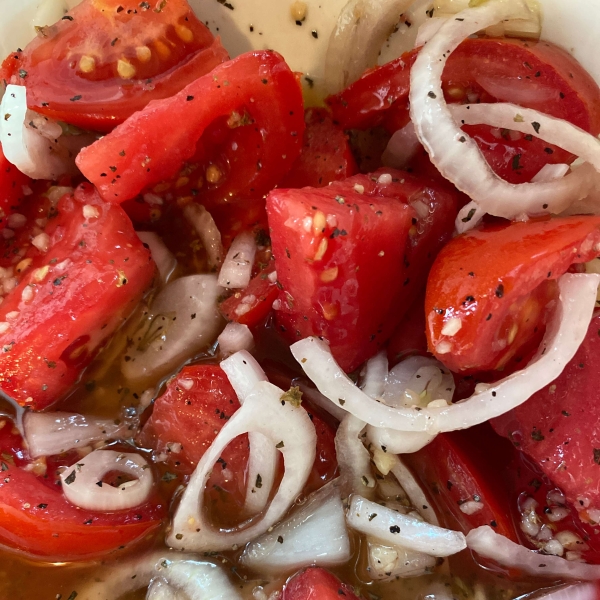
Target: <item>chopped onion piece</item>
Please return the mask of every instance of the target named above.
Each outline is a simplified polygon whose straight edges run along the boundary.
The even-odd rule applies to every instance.
[[[255,256],[257,248],[255,237],[251,232],[243,232],[236,237],[233,241],[221,268],[218,281],[220,285],[226,288],[245,288],[250,281]]]
[[[340,13],[336,26],[331,34],[325,60],[325,82],[328,93],[333,94],[339,92],[362,76],[366,69],[375,66],[383,44],[398,23],[401,15],[413,4],[414,0],[349,0]]]
[[[422,489],[411,472],[402,461],[400,456],[397,462],[392,468],[391,471],[396,478],[408,497],[412,505],[423,518],[428,522],[434,525],[439,525],[439,521],[435,512]]]
[[[592,580],[600,579],[600,565],[594,565],[573,561],[569,561],[557,556],[545,555],[526,548],[497,533],[490,526],[482,526],[470,531],[467,536],[467,544],[469,548],[481,556],[493,560],[502,566],[519,570],[530,575],[545,577],[569,579]]]
[[[0,141],[5,157],[23,173],[34,179],[41,179],[54,180],[65,174],[73,174],[77,172],[74,161],[75,155],[70,156],[68,151],[61,147],[51,134],[56,132],[51,131],[48,137],[44,136],[44,131],[30,125],[33,113],[27,109],[26,86],[8,85],[0,104]],[[43,117],[51,125],[55,123]]]
[[[372,474],[370,454],[363,444],[361,436],[366,424],[351,414],[347,414],[338,427],[335,438],[335,447],[341,478],[342,493],[345,498],[354,493],[373,498],[376,482]]]
[[[186,600],[241,600],[241,596],[221,567],[209,562],[201,562],[194,560],[163,560],[156,564],[155,570],[158,577],[152,581],[146,596],[146,600],[178,600],[182,598],[181,593]]]
[[[504,2],[500,0],[490,0],[478,6],[464,10],[455,17],[446,21],[420,52],[411,70],[409,99],[411,119],[419,139],[429,154],[433,163],[444,176],[476,202],[481,209],[490,214],[511,219],[524,213],[529,214],[560,213],[572,203],[585,197],[593,187],[595,177],[589,177],[595,172],[589,164],[584,172],[582,167],[556,182],[512,184],[501,179],[493,172],[474,140],[459,128],[454,119],[453,114],[445,101],[441,85],[441,77],[448,57],[464,39],[482,29],[509,18],[526,17],[531,14],[524,2]]]
[[[23,421],[24,435],[30,456],[34,458],[59,454],[69,450],[86,446],[99,441],[115,439],[130,435],[129,424],[125,422],[118,423],[113,420],[104,419],[65,412],[39,412],[27,411],[24,416]]]
[[[135,507],[145,503],[150,495],[153,483],[152,472],[147,462],[141,455],[132,453],[123,453],[110,450],[95,450],[61,473],[62,489],[67,500],[76,506],[89,510],[106,511],[116,511]],[[102,482],[102,478],[111,471],[120,471],[137,479],[120,484],[116,487]]]
[[[410,161],[420,149],[420,143],[415,131],[413,123],[409,121],[409,123],[401,129],[396,131],[391,137],[381,157],[382,166],[400,169],[405,169]]]
[[[386,427],[400,431],[419,431],[431,434],[468,428],[500,415],[518,406],[557,377],[574,355],[586,334],[594,309],[598,284],[600,277],[594,274],[565,274],[559,280],[559,302],[536,355],[524,369],[515,372],[492,385],[480,387],[471,397],[446,407],[427,407],[420,410],[401,406],[391,407],[370,398],[355,386],[334,360],[326,343],[314,337],[304,339],[292,345],[291,352],[321,392],[333,402],[343,405],[344,409],[374,427]]]
[[[232,322],[227,324],[217,339],[220,351],[223,356],[229,356],[242,350],[250,350],[254,345],[254,339],[252,333],[246,324]]]
[[[600,140],[589,133],[567,121],[550,116],[535,110],[526,108],[510,103],[497,102],[499,103],[489,103],[458,105],[458,104],[448,106],[456,122],[460,125],[471,125],[484,124],[494,127],[516,131],[534,136],[546,142],[557,146],[579,157],[593,166],[596,170],[600,172]]]
[[[381,398],[384,392],[388,370],[388,363],[386,351],[382,351],[367,361],[364,371],[362,381],[360,386],[364,393],[373,398]]]
[[[404,548],[438,557],[443,557],[458,553],[467,546],[465,537],[462,533],[446,529],[427,523],[409,515],[405,515],[354,494],[347,513],[347,519],[349,526],[384,543],[394,546],[400,545]]]
[[[240,560],[245,566],[260,572],[291,570],[310,565],[316,565],[326,567],[344,563],[350,559],[350,542],[346,526],[344,511],[337,482],[334,481],[310,496],[305,504],[301,505],[290,517],[247,546]]]
[[[209,269],[217,269],[221,264],[223,260],[223,248],[221,234],[211,214],[201,205],[194,203],[189,203],[184,207],[183,212],[184,216],[193,227],[198,235],[206,251]]]
[[[369,575],[372,579],[381,580],[392,580],[398,577],[402,578],[415,577],[431,572],[436,565],[436,558],[421,552],[417,552],[398,546],[385,545],[368,538],[367,542],[369,569]]]
[[[166,284],[173,273],[177,266],[177,261],[173,254],[168,249],[160,237],[155,232],[136,232],[139,238],[150,250],[152,258],[157,266],[162,284]]]
[[[203,274],[184,277],[169,283],[155,298],[139,330],[134,334],[132,343],[125,355],[121,364],[121,370],[127,379],[140,380],[165,375],[172,371],[197,352],[214,342],[223,321],[217,306],[217,300],[223,289],[217,285],[216,275]]]
[[[295,407],[290,403],[281,401],[282,390],[267,382],[258,382],[253,392],[247,396],[242,406],[223,427],[210,447],[203,456],[191,477],[172,522],[172,528],[167,537],[167,543],[174,548],[201,552],[224,550],[247,543],[265,532],[282,518],[301,491],[309,476],[316,454],[316,436],[315,429],[306,411],[301,407]],[[235,438],[247,432],[262,432],[284,456],[285,473],[275,496],[260,518],[226,531],[213,528],[206,520],[204,508],[204,490],[214,465],[226,446]]]
[[[246,514],[255,514],[261,512],[267,505],[275,479],[278,452],[273,443],[269,438],[258,432],[249,432],[249,458],[247,474],[248,485],[246,491],[246,496],[244,510]],[[242,406],[247,396],[254,390],[257,383],[268,380],[260,365],[247,350],[241,350],[220,363],[237,395]],[[255,482],[261,482],[258,487]]]
[[[426,432],[416,431],[399,431],[388,428],[376,427],[369,425],[367,427],[367,437],[371,443],[385,451],[394,454],[403,454],[416,452],[430,443],[434,438],[436,434],[430,434]]]

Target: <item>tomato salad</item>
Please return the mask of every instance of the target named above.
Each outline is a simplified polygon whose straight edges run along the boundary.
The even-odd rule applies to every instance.
[[[600,442],[596,402],[599,334],[600,213],[597,196],[600,167],[600,87],[565,49],[539,38],[543,13],[521,0],[436,4],[351,0],[342,8],[323,60],[325,95],[316,103],[311,77],[293,70],[275,49],[259,49],[231,56],[200,7],[191,8],[185,0],[82,0],[56,22],[36,27],[36,38],[6,56],[0,69],[2,96],[0,110],[0,547],[4,565],[0,597],[88,600],[203,598],[294,600],[488,597],[597,598],[600,575]],[[407,31],[419,12],[418,34],[402,54],[377,66],[378,53],[394,27]],[[303,27],[311,9],[302,1],[287,8],[293,27]]]

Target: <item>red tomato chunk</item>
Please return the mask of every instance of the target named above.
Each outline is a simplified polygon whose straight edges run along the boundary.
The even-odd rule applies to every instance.
[[[282,595],[282,600],[338,600],[342,598],[345,600],[360,600],[358,596],[352,591],[351,587],[343,583],[333,574],[321,568],[311,567],[295,575],[288,581],[284,587]]]

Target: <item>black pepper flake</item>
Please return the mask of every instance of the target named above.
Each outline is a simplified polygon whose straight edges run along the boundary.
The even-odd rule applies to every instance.
[[[532,126],[534,129],[537,135],[538,132],[539,134],[540,128],[541,126],[539,122],[531,122]]]
[[[318,39],[318,32],[316,30],[312,30],[311,33],[312,37],[316,39]]]
[[[116,43],[118,40],[118,38],[114,38],[111,42],[110,44],[114,47]],[[118,9],[117,12],[119,12]]]
[[[571,416],[569,412],[565,410],[562,410],[561,413],[563,416],[567,417]]]
[[[19,72],[19,77],[24,79],[25,78],[26,78],[28,74],[26,70],[22,69],[19,69],[18,74]]]
[[[519,153],[514,156],[512,160],[512,169],[514,170],[518,170],[523,168],[521,164],[520,165],[521,154]]]
[[[469,222],[472,219],[476,212],[476,209],[470,209],[466,217],[462,218],[461,221],[465,223]]]
[[[67,20],[72,21],[74,20],[72,16],[68,15],[66,15],[62,17],[61,20]]]
[[[503,284],[499,284],[497,288],[496,289],[495,294],[498,298],[502,298],[504,295],[504,288]]]
[[[194,100],[194,96],[192,95],[188,95],[186,98],[187,101],[192,101]]]
[[[234,10],[234,6],[225,0],[217,0],[218,3],[229,9],[233,11]]]
[[[278,543],[282,544],[284,540],[282,536],[278,536],[277,541]]]
[[[465,136],[461,136],[458,140],[459,142],[464,143],[466,142],[466,140]]]
[[[275,446],[278,449],[280,449],[284,447],[284,443],[285,442],[281,441]]]
[[[76,95],[71,98],[70,99],[71,102],[75,102],[81,100],[82,96],[80,95]]]
[[[368,517],[369,522],[373,520],[373,519],[377,517],[377,513],[371,513]]]
[[[463,305],[470,304],[468,303],[473,303],[475,300],[476,299],[472,296],[470,295],[466,297],[464,303],[463,301]]]
[[[497,528],[497,522],[495,520],[491,520],[493,521],[490,521],[490,525],[495,528],[496,526]]]
[[[261,487],[262,489],[262,478],[260,474],[257,474],[255,483],[255,487],[260,489]]]
[[[546,147],[545,149],[544,147],[544,152],[548,154],[553,154],[554,150],[548,147]]]
[[[401,533],[400,532],[400,527],[397,525],[391,525],[389,529],[390,533],[395,534]]]
[[[437,97],[435,93],[433,91],[429,91],[427,95],[431,98],[434,99]]]
[[[341,235],[341,236],[345,236],[347,235],[347,231],[343,229],[341,230],[335,227],[332,233],[329,237],[331,238],[329,239],[333,239]]]
[[[75,481],[76,477],[76,473],[75,469],[65,478],[64,482],[68,485],[72,484]]]
[[[535,441],[539,442],[544,440],[546,438],[545,437],[538,428],[534,427],[532,432],[531,434],[531,438]]]
[[[447,489],[450,490],[452,489],[453,485],[451,481],[449,479],[446,484]]]
[[[599,465],[600,465],[600,448],[594,448],[593,451],[593,458],[595,463]]]
[[[72,591],[67,600],[75,600],[78,595],[78,594],[76,591]]]

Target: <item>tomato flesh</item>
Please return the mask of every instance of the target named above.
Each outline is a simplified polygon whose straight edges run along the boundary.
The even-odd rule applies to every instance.
[[[229,202],[233,199],[259,198],[276,184],[289,169],[300,153],[304,128],[302,96],[297,80],[281,56],[271,51],[246,53],[216,68],[211,74],[201,77],[170,98],[154,102],[133,116],[102,139],[83,150],[77,157],[77,165],[106,201],[119,203],[135,197],[144,190],[173,189],[177,198],[197,199],[209,204]],[[185,123],[185,127],[164,128],[166,122]]]
[[[28,228],[21,230],[18,245],[13,238],[5,241],[0,265],[15,268],[18,280],[13,290],[6,294],[0,308],[2,362],[0,368],[0,389],[23,406],[40,409],[53,403],[69,390],[109,337],[131,312],[151,283],[156,269],[148,251],[136,235],[127,216],[119,207],[103,202],[90,185],[83,185],[72,194],[68,193],[56,204],[43,197],[28,208]],[[47,235],[47,250],[34,246],[31,237]],[[44,231],[37,224],[40,218],[47,221]]]
[[[110,0],[85,0],[54,25],[42,28],[38,35],[24,50],[10,55],[3,65],[3,76],[9,83],[26,85],[29,109],[88,130],[109,131],[153,100],[169,97],[229,58],[221,44],[197,18],[185,0],[159,0],[153,3]]]
[[[565,51],[546,42],[535,42],[512,39],[477,38],[464,40],[449,58],[442,77],[442,86],[448,103],[489,102],[512,102],[569,121],[596,136],[600,132],[600,89],[588,73]],[[403,127],[409,121],[408,102],[410,69],[418,53],[416,49],[380,67],[370,70],[359,80],[340,93],[327,99],[335,120],[346,129],[362,129],[382,125],[392,132]],[[537,138],[506,130],[477,125],[463,127],[475,139],[491,167],[501,177],[513,183],[529,181],[545,164],[570,163],[575,157],[557,147],[543,142]]]
[[[17,209],[26,196],[25,192],[29,192],[28,188],[31,183],[31,179],[22,173],[6,159],[0,144],[0,228],[6,227],[6,218]]]
[[[267,209],[278,280],[282,287],[276,318],[278,327],[287,339],[295,341],[310,335],[323,336],[329,341],[332,353],[344,370],[351,371],[376,352],[385,343],[422,286],[433,256],[444,240],[449,237],[456,208],[456,197],[430,182],[422,181],[402,172],[386,169],[369,176],[359,175],[321,189],[273,190],[267,198]],[[381,175],[393,179],[388,183],[379,183]]]
[[[279,187],[286,188],[323,187],[334,181],[343,180],[355,174],[357,170],[347,136],[339,126],[333,123],[330,113],[326,109],[308,108],[305,112],[306,129],[304,135],[304,144],[300,155],[285,178],[280,182]]]
[[[505,368],[512,359],[515,365],[523,361],[528,351],[536,350],[530,342],[541,339],[552,301],[558,296],[555,280],[568,270],[572,264],[589,261],[598,254],[600,239],[600,217],[569,217],[483,227],[456,237],[441,250],[429,274],[425,305],[429,350],[452,371],[473,372]]]
[[[343,583],[334,575],[325,569],[315,567],[311,567],[290,578],[284,587],[281,598],[283,600],[338,600],[341,598],[348,600],[359,600],[359,597],[353,592],[351,587]]]

